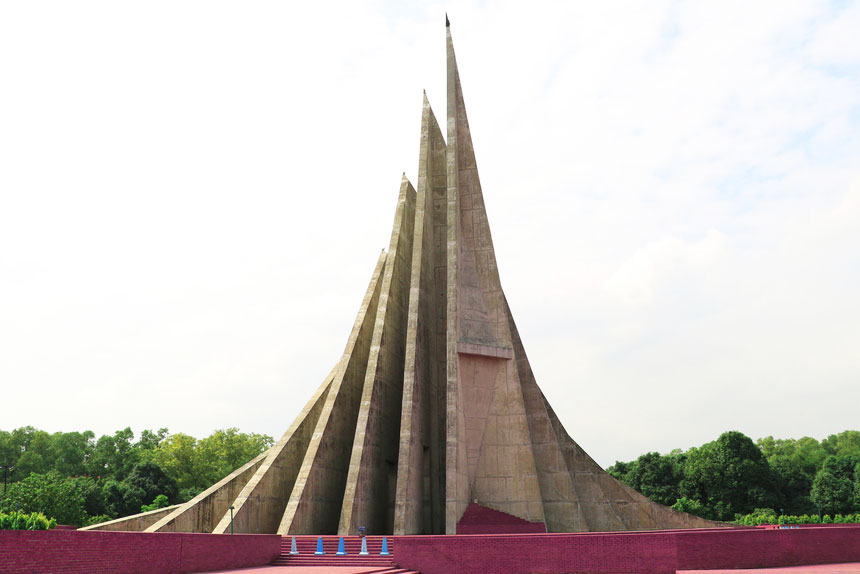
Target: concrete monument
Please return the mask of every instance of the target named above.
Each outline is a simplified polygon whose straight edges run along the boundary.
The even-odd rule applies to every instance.
[[[501,286],[449,27],[447,23],[447,142],[424,95],[417,189],[403,176],[389,247],[380,255],[342,357],[274,447],[185,504],[92,528],[229,533],[232,516],[235,533],[354,534],[365,525],[369,534],[453,533],[470,503],[555,532],[631,530],[715,526],[711,522],[658,505],[609,476],[570,438],[538,386]]]

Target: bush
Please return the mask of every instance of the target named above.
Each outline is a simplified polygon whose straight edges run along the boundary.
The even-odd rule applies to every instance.
[[[752,513],[744,515],[739,514],[735,516],[735,523],[740,525],[755,526],[762,524],[771,524],[784,523],[779,521],[785,517],[777,517],[776,513],[773,509],[767,508],[756,508]]]
[[[829,515],[823,515],[821,519],[816,515],[781,515],[776,517],[771,509],[757,509],[753,513],[745,515],[736,515],[734,523],[739,525],[754,526],[762,524],[773,524],[775,523],[788,525],[799,524],[817,524],[821,523],[828,524],[834,523],[839,524],[860,524],[860,513],[838,514],[833,517]]]
[[[162,494],[158,494],[155,498],[152,504],[148,505],[141,505],[141,512],[146,512],[163,508],[170,506],[167,495]]]
[[[0,512],[0,530],[47,530],[56,527],[56,520],[52,518],[50,519],[40,512],[26,513],[19,511],[13,511],[7,514]]]

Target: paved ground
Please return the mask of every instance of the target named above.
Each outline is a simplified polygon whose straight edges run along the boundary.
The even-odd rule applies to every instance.
[[[860,563],[845,563],[841,564],[835,564],[759,569],[713,570],[679,570],[676,574],[860,574]],[[383,573],[388,569],[381,567],[333,567],[329,566],[321,567],[293,566],[266,566],[262,567],[219,571],[218,574],[345,574],[362,574]]]
[[[719,570],[679,570],[676,574],[802,574],[860,574],[860,563],[844,563],[840,564],[833,564],[806,566],[783,567],[779,568],[753,569]]]
[[[343,567],[321,566],[314,567],[302,566],[266,566],[260,567],[218,571],[217,574],[310,574],[361,574],[382,573],[392,569],[383,567]]]

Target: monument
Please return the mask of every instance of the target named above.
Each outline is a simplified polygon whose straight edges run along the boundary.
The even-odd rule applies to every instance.
[[[403,175],[389,247],[379,256],[343,355],[275,446],[185,504],[92,527],[102,529],[230,533],[231,527],[239,533],[322,534],[356,534],[360,525],[370,534],[454,534],[467,508],[485,508],[514,521],[536,524],[550,532],[633,530],[716,526],[712,522],[658,505],[608,475],[570,438],[536,382],[500,282],[449,26],[447,21],[447,141],[424,94],[417,189]]]

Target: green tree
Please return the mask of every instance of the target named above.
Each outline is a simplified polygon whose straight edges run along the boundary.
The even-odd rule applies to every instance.
[[[705,517],[720,520],[731,520],[736,513],[745,514],[751,512],[756,508],[774,508],[778,502],[777,487],[773,474],[761,451],[749,437],[737,431],[730,431],[723,434],[715,441],[690,450],[684,467],[684,476],[680,486],[680,492],[683,497],[700,502],[705,510]]]
[[[48,516],[56,519],[59,524],[66,524],[79,525],[84,524],[86,517],[85,504],[85,496],[79,483],[74,480],[64,477],[54,471],[44,474],[33,473],[23,480],[10,485],[6,495],[0,503],[0,511],[7,512],[14,510],[19,510],[26,513],[41,512]]]
[[[86,464],[95,446],[93,431],[85,431],[81,432],[70,432],[66,433],[60,432],[51,435],[49,448],[50,458],[50,467],[65,476],[79,476],[87,473]]]
[[[97,441],[87,464],[87,470],[91,476],[113,479],[119,481],[125,478],[139,459],[139,451],[133,447],[134,432],[127,426],[124,430],[116,431],[113,436],[103,435]]]
[[[114,518],[136,514],[140,512],[140,508],[143,503],[143,493],[141,489],[133,487],[130,488],[127,483],[114,480],[115,479],[108,479],[103,483],[102,490],[102,494],[107,515]]]
[[[680,493],[679,487],[683,476],[683,468],[686,457],[682,454],[676,454],[663,456],[656,452],[651,452],[640,456],[637,460],[630,463],[616,463],[610,472],[614,476],[632,488],[658,503],[670,506],[678,500]]]
[[[51,469],[50,435],[44,431],[38,430],[31,426],[27,426],[12,430],[12,443],[18,450],[20,454],[15,464],[14,480],[20,480],[28,476],[32,473],[44,473]]]
[[[237,428],[217,429],[209,436],[200,440],[197,445],[198,457],[201,468],[205,472],[207,485],[211,485],[271,447],[274,441],[267,435],[252,433],[240,433]]]
[[[812,479],[803,470],[795,459],[783,456],[775,456],[768,460],[778,485],[779,499],[779,510],[786,514],[799,515],[815,512],[815,507],[809,496],[812,485]]]
[[[860,458],[850,455],[843,456],[831,455],[825,460],[824,464],[813,482],[811,493],[811,500],[825,513],[844,513],[851,512],[855,506],[855,478],[860,467]]]
[[[852,430],[847,430],[838,434],[829,436],[821,442],[822,449],[829,455],[860,457],[860,431]]]
[[[143,462],[135,465],[128,477],[124,481],[128,488],[133,489],[138,489],[141,493],[141,498],[144,503],[150,503],[159,495],[165,495],[170,505],[178,501],[178,488],[175,480],[171,479],[155,462]]]
[[[156,432],[146,429],[142,431],[139,441],[134,445],[140,456],[140,459],[146,461],[153,461],[155,451],[161,443],[169,434],[168,428],[161,428]]]
[[[803,437],[799,439],[775,439],[771,436],[756,440],[757,444],[770,464],[775,460],[779,459],[791,461],[791,465],[804,473],[811,481],[829,454],[818,440],[810,437]]]
[[[210,436],[198,441],[192,436],[181,433],[172,434],[161,440],[155,450],[152,458],[169,476],[175,480],[179,488],[186,496],[200,491],[208,487],[269,448],[274,442],[270,436],[253,433],[241,433],[235,428],[214,431]]]
[[[205,481],[207,477],[200,475],[205,474],[196,455],[197,440],[191,436],[180,432],[169,436],[163,440],[155,450],[154,460],[169,476],[175,480],[179,488],[193,488],[198,487],[201,481]]]
[[[156,496],[152,504],[146,505],[146,504],[141,506],[141,512],[146,512],[159,509],[164,508],[170,505],[167,496],[160,494]]]

